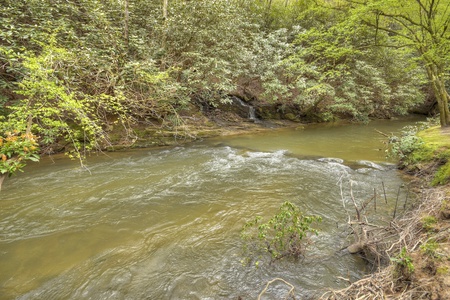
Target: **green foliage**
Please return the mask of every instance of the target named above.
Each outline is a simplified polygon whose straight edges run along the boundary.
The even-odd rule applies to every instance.
[[[427,231],[433,231],[437,222],[437,220],[435,217],[431,216],[426,216],[421,219],[422,223],[422,227]]]
[[[101,143],[108,143],[102,126],[105,120],[102,115],[111,114],[121,114],[125,112],[121,104],[123,97],[120,93],[116,93],[116,97],[101,93],[94,95],[89,95],[80,90],[72,81],[72,66],[77,65],[78,59],[72,52],[55,45],[55,40],[51,37],[48,45],[42,45],[43,49],[40,55],[29,53],[22,55],[24,73],[24,77],[18,84],[17,93],[25,97],[13,106],[9,107],[10,111],[7,120],[9,126],[16,130],[22,131],[27,127],[40,136],[42,145],[48,145],[56,143],[62,143],[71,157],[82,159],[87,151],[101,148]]]
[[[449,267],[447,266],[441,266],[439,267],[438,267],[436,271],[436,275],[441,276],[448,276],[449,272]]]
[[[369,1],[370,6],[346,6],[340,1],[286,0],[257,1],[225,0],[169,1],[163,16],[162,1],[130,0],[76,0],[4,0],[0,9],[0,112],[12,129],[24,132],[30,117],[32,121],[31,131],[38,136],[42,151],[67,151],[74,157],[82,158],[88,152],[108,145],[107,129],[118,123],[132,136],[131,126],[138,123],[178,126],[184,123],[179,111],[199,102],[215,105],[229,100],[229,94],[242,96],[262,104],[271,103],[284,107],[290,105],[300,108],[298,116],[327,121],[342,117],[365,121],[370,117],[387,117],[404,113],[421,98],[417,60],[410,49],[377,47],[388,43],[399,45],[401,35],[377,31],[370,25],[373,9],[386,9],[386,1]],[[446,63],[446,44],[442,43],[422,55],[437,57]]]
[[[425,137],[422,133],[423,132],[436,125],[436,119],[430,118],[426,121],[420,122],[416,122],[415,125],[409,125],[404,127],[400,132],[400,136],[392,135],[389,140],[390,150],[390,154],[395,157],[402,159],[404,163],[411,164],[423,161],[430,161],[434,156],[433,151],[430,149]]]
[[[252,49],[254,40],[258,38],[258,26],[250,22],[243,8],[238,1],[234,1],[233,5],[225,1],[214,1],[203,0],[199,1],[188,1],[171,3],[168,18],[158,26],[158,34],[161,38],[160,59],[164,66],[172,66],[177,71],[172,74],[177,77],[179,83],[188,91],[191,96],[214,105],[219,101],[227,101],[227,95],[236,90],[238,79],[248,70],[248,66],[254,58]]]
[[[401,159],[405,159],[411,154],[421,148],[423,144],[423,140],[416,135],[419,130],[417,126],[406,126],[402,131],[400,137],[395,136],[391,136],[389,140],[390,148],[390,152],[392,155]]]
[[[285,102],[292,97],[292,91],[294,87],[285,71],[287,66],[285,60],[289,55],[293,53],[293,48],[290,44],[290,40],[302,29],[294,26],[291,30],[283,29],[276,30],[266,34],[262,33],[254,34],[252,44],[243,58],[244,63],[243,69],[238,82],[240,88],[256,97],[261,101],[273,103]]]
[[[408,61],[420,61],[427,77],[429,86],[432,88],[437,101],[440,114],[440,125],[445,126],[450,124],[450,113],[448,105],[449,96],[446,90],[450,60],[449,52],[450,48],[450,40],[448,30],[448,12],[449,6],[447,1],[428,1],[420,0],[412,2],[408,0],[370,0],[359,3],[352,1],[345,1],[354,16],[358,18],[360,22],[374,29],[371,33],[375,43],[384,47],[405,49],[410,55]],[[379,38],[381,33],[388,34],[387,38]]]
[[[255,12],[259,17],[259,21],[265,30],[276,30],[282,28],[290,28],[298,24],[298,16],[315,4],[316,0],[271,0],[267,1],[249,1],[249,9]]]
[[[73,58],[66,57],[57,74],[59,83],[71,91],[76,90],[78,102],[83,96],[122,98],[121,103],[126,109],[129,116],[148,122],[154,119],[164,122],[194,99],[215,105],[220,101],[227,101],[229,94],[237,92],[250,98],[283,104],[295,102],[300,105],[304,115],[317,115],[328,120],[341,116],[364,120],[369,116],[386,116],[404,112],[418,97],[417,89],[411,85],[416,70],[404,62],[407,55],[395,50],[371,48],[367,47],[371,31],[350,14],[349,9],[331,10],[315,5],[315,1],[306,0],[240,1],[169,1],[166,17],[162,11],[162,3],[158,1],[130,0],[126,9],[123,1],[82,0],[78,1],[51,0],[35,1],[6,1],[1,10],[3,21],[0,25],[0,59],[3,67],[0,77],[1,93],[6,105],[11,105],[16,98],[17,84],[32,70],[22,64],[24,57],[44,57],[49,36],[53,37],[53,45],[65,50]]]
[[[450,161],[447,161],[444,165],[439,168],[434,177],[431,184],[434,186],[440,185],[444,185],[450,181]]]
[[[245,249],[247,260],[251,260],[262,253],[269,253],[272,260],[280,259],[286,256],[292,256],[296,257],[304,255],[305,250],[308,243],[308,238],[310,234],[318,234],[317,230],[312,228],[310,224],[321,221],[321,217],[304,215],[297,206],[289,202],[285,202],[279,207],[279,212],[266,222],[262,222],[262,217],[258,216],[244,225],[241,231],[241,237],[246,243]]]
[[[432,185],[442,185],[450,182],[450,143],[445,135],[438,126],[435,126],[435,120],[430,120],[427,122],[420,122],[414,126],[408,126],[403,129],[401,137],[392,136],[389,141],[391,154],[401,159],[401,165],[408,167],[416,167],[420,168],[420,164],[430,164],[437,165],[438,167],[431,182]]]
[[[5,131],[0,137],[0,174],[10,176],[24,168],[27,160],[34,161],[38,161],[39,157],[38,153],[39,149],[36,137],[30,133],[25,133],[21,134],[16,131]]]
[[[377,47],[371,39],[372,29],[364,25],[350,9],[343,7],[339,9],[327,9],[322,6],[317,6],[303,13],[301,22],[308,29],[299,34],[295,42],[296,48],[295,53],[286,60],[287,70],[294,79],[297,90],[295,100],[307,114],[314,114],[322,118],[339,117],[352,118],[359,121],[367,121],[369,117],[380,117],[384,118],[407,113],[409,109],[424,98],[415,85],[419,77],[419,71],[417,65],[410,58],[410,53],[398,49]],[[385,34],[380,34],[379,39],[389,37]]]
[[[445,132],[439,126],[433,126],[419,132],[418,136],[424,140],[424,145],[417,153],[413,153],[412,157],[415,161],[433,163],[437,164],[438,168],[431,183],[433,185],[443,185],[449,182],[450,178],[450,143]]]
[[[403,247],[400,252],[396,257],[391,258],[391,260],[395,265],[396,276],[399,277],[403,277],[403,279],[407,280],[411,278],[411,276],[414,272],[414,267],[412,259],[407,250],[406,247]]]
[[[439,245],[436,241],[432,240],[430,240],[420,246],[422,253],[432,258],[439,258],[440,256],[437,252],[438,247],[439,249]]]

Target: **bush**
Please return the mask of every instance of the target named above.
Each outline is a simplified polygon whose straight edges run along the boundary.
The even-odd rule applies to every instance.
[[[246,262],[251,261],[255,255],[258,256],[262,253],[270,253],[272,261],[288,256],[298,257],[303,255],[308,244],[310,234],[318,234],[317,230],[311,227],[312,223],[321,221],[321,217],[304,215],[297,206],[289,202],[284,202],[279,209],[279,212],[266,222],[262,222],[262,217],[258,216],[244,225],[241,232],[242,239],[247,242],[244,249],[247,255]]]
[[[395,265],[395,274],[394,274],[397,278],[398,279],[406,280],[410,280],[412,275],[413,274],[415,269],[413,263],[412,259],[407,250],[404,246],[396,257],[391,258],[391,260]]]
[[[400,137],[396,136],[391,136],[389,140],[390,150],[390,154],[400,159],[404,159],[410,154],[419,149],[423,144],[423,140],[416,135],[419,130],[420,130],[418,126],[406,126],[402,131]]]
[[[38,145],[36,139],[36,137],[31,134],[21,134],[18,132],[12,132],[8,131],[1,135],[0,136],[0,173],[2,177],[6,175],[10,176],[18,171],[22,171],[26,160],[37,161],[39,160],[38,151]]]

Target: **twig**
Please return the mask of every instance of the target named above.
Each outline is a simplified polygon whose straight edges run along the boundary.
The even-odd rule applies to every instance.
[[[374,210],[376,213],[377,205],[377,200],[376,202],[377,198],[377,195],[375,187],[373,190],[374,190]]]
[[[357,220],[360,221],[361,221],[360,210],[359,210],[353,195],[352,185],[353,183],[354,182],[350,181],[350,191],[351,199],[355,207],[355,208],[357,215]]]
[[[257,299],[260,300],[262,296],[263,295],[265,294],[267,290],[270,285],[271,284],[277,281],[280,281],[291,287],[291,288],[288,293],[287,296],[292,295],[290,296],[295,297],[294,292],[295,287],[290,283],[281,278],[276,278],[268,282],[263,290],[259,295]],[[286,298],[287,300],[287,297]]]
[[[397,210],[397,208],[399,197],[401,187],[400,185],[397,193],[397,194],[396,200],[395,207],[393,215],[393,219],[395,219]]]
[[[339,183],[340,189],[340,193],[343,207],[345,208],[345,202],[343,194],[342,183],[342,179],[344,175],[344,174],[343,172],[339,179],[337,183]]]
[[[383,180],[382,183],[382,185],[384,193],[385,202],[387,205],[387,199],[386,192]]]
[[[352,283],[350,279],[339,276],[337,276],[337,279],[340,279],[345,281],[349,283],[350,285]]]
[[[405,202],[403,208],[405,210],[406,210],[406,206],[408,201],[410,186],[408,184],[408,189],[407,190]]]
[[[391,137],[389,135],[380,131],[376,129],[374,129],[376,132],[386,137]]]

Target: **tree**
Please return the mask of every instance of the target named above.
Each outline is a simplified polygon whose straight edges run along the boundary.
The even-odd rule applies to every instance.
[[[303,29],[294,41],[295,51],[286,61],[286,69],[294,79],[296,87],[296,96],[294,100],[301,108],[303,112],[307,117],[320,120],[329,120],[337,117],[352,118],[359,121],[367,121],[369,117],[386,118],[396,115],[406,114],[408,109],[423,99],[417,85],[419,79],[417,67],[401,49],[378,47],[374,44],[372,34],[373,28],[362,24],[360,20],[349,7],[326,7],[318,5],[303,12],[299,19],[299,23]],[[387,39],[387,33],[379,33],[379,39]]]
[[[168,0],[163,0],[163,18],[166,19],[167,19],[168,15]]]
[[[14,105],[9,107],[10,112],[5,121],[11,129],[20,132],[35,133],[40,134],[42,145],[60,144],[62,149],[75,158],[82,160],[86,152],[95,149],[101,149],[108,140],[103,128],[105,120],[102,116],[116,114],[120,115],[124,112],[122,104],[123,97],[118,93],[114,96],[101,93],[94,95],[87,94],[77,86],[73,85],[72,80],[77,77],[73,75],[74,69],[71,67],[79,64],[79,58],[69,51],[55,45],[56,42],[54,36],[50,36],[48,45],[42,45],[42,52],[38,55],[31,53],[26,53],[21,56],[24,76],[18,84],[17,94],[24,97]]]
[[[450,126],[449,95],[445,85],[449,74],[450,52],[450,2],[438,0],[366,0],[361,2],[353,1],[346,1],[353,8],[353,12],[359,16],[363,23],[374,28],[374,41],[379,44],[378,36],[381,31],[388,33],[391,38],[382,45],[389,47],[402,47],[416,52],[415,58],[421,60],[426,71],[427,78],[435,94],[440,114],[440,126]]]

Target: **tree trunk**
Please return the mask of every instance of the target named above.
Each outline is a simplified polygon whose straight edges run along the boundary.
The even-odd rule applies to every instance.
[[[127,0],[125,0],[124,15],[124,37],[126,46],[128,49],[129,43],[129,1]]]
[[[167,19],[168,15],[168,0],[163,0],[163,18],[166,19]]]
[[[434,91],[437,102],[440,115],[440,123],[441,127],[450,126],[450,112],[448,104],[449,102],[449,95],[446,90],[445,83],[444,79],[439,76],[439,68],[433,65],[427,65],[426,68],[429,79]]]

